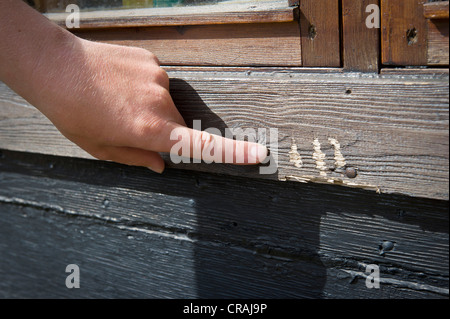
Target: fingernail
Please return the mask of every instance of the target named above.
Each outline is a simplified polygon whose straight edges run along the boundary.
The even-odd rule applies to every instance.
[[[260,144],[256,144],[252,146],[251,145],[250,154],[249,163],[259,163],[263,161],[264,161],[268,154],[268,150],[266,146]]]
[[[156,168],[148,167],[147,168],[154,172],[159,173],[157,174],[162,174],[164,170],[164,167],[160,168]]]

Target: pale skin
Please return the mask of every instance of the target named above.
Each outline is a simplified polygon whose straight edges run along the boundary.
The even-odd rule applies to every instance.
[[[234,141],[188,128],[173,102],[169,92],[169,79],[155,55],[145,49],[105,44],[84,40],[51,22],[22,1],[16,0],[0,0],[0,80],[42,112],[64,136],[96,158],[130,165],[147,167],[156,172],[162,173],[166,165],[159,153],[169,153],[178,140],[170,140],[170,134],[175,130],[189,142],[192,154],[202,154],[203,149],[211,149],[226,162],[237,164],[258,164],[267,157],[267,148],[261,144]],[[236,158],[244,160],[237,163]]]

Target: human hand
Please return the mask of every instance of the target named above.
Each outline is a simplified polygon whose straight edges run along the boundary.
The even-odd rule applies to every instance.
[[[240,164],[260,163],[267,157],[267,148],[260,144],[235,141],[195,130],[189,129],[175,106],[169,93],[169,79],[166,73],[159,65],[158,59],[151,53],[144,49],[97,43],[71,36],[63,42],[63,48],[58,48],[49,59],[41,58],[33,76],[33,88],[26,93],[29,101],[48,117],[64,136],[98,159],[112,161],[129,165],[144,166],[160,173],[164,170],[165,164],[158,152],[170,152],[179,139],[171,140],[171,133],[176,132],[176,136],[184,139],[190,149],[190,154],[205,154],[204,150],[208,148],[208,160],[215,159],[224,162],[236,163],[241,160]]]

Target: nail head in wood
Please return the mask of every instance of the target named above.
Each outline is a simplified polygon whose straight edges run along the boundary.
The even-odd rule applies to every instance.
[[[345,175],[349,178],[355,178],[357,175],[357,169],[353,167],[347,167],[345,170]]]

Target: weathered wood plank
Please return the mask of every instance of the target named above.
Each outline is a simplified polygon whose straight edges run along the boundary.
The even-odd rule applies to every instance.
[[[366,18],[369,14],[365,9],[370,5],[374,5],[379,6],[379,0],[342,0],[342,41],[343,69],[349,71],[374,72],[378,72],[380,56],[379,50],[380,44],[380,39],[379,30],[375,27],[370,29],[366,25]]]
[[[424,6],[424,17],[428,19],[449,19],[449,1],[436,1],[438,2],[433,2],[425,3]]]
[[[330,67],[341,67],[340,46],[339,0],[302,0],[299,5],[300,15],[300,23],[303,66]]]
[[[177,106],[189,125],[195,119],[202,121],[202,128],[214,127],[221,130],[243,128],[264,129],[270,139],[270,128],[278,130],[278,136],[273,136],[278,143],[270,145],[273,163],[277,162],[277,171],[273,174],[260,174],[260,167],[186,163],[174,164],[166,157],[169,166],[193,170],[199,170],[280,180],[293,180],[301,182],[314,182],[368,189],[383,193],[396,193],[440,199],[448,199],[449,174],[448,149],[448,105],[449,93],[447,76],[382,75],[361,77],[327,74],[306,73],[274,69],[261,71],[247,68],[221,69],[183,68],[167,67],[171,82],[171,94]],[[3,85],[0,91],[0,147],[6,149],[61,155],[86,157],[85,153],[63,138],[47,119],[14,94]],[[346,166],[357,168],[357,178],[348,178],[338,165],[344,165],[335,159],[341,152]],[[315,154],[319,142],[326,157],[320,171]],[[294,160],[299,156],[302,160],[302,165]]]
[[[428,26],[428,44],[427,59],[429,65],[449,65],[449,20],[440,19],[438,20],[430,20],[427,22]]]
[[[79,4],[79,0],[35,0],[31,1],[27,1],[27,2],[40,12],[47,12],[47,10],[52,9],[58,9],[62,11],[70,4]]]
[[[423,15],[423,5],[427,0],[404,0],[400,1],[392,0],[383,0],[381,3],[381,44],[382,64],[387,65],[402,65],[406,66],[427,65],[427,25],[426,20]]]
[[[14,206],[2,205],[1,212],[3,219],[1,224],[0,247],[2,258],[0,273],[3,282],[0,286],[0,297],[5,298],[167,298],[177,296],[181,298],[195,298],[195,269],[192,265],[195,261],[189,256],[193,253],[190,242],[186,242],[182,239],[161,234],[135,230],[131,227],[127,230],[114,227],[107,224],[74,217],[69,223],[67,217],[55,215],[32,207],[21,207],[18,211]],[[65,270],[68,264],[77,264],[80,268],[80,289],[66,289],[65,281],[68,274]],[[185,264],[185,268],[178,267],[180,262]],[[176,255],[170,251],[178,251]]]
[[[430,77],[436,79],[440,78],[445,81],[449,76],[449,68],[399,68],[383,68],[379,71],[381,75],[394,76],[405,77],[405,76],[425,79]]]
[[[282,0],[268,2],[228,3],[211,5],[158,8],[122,9],[86,11],[80,12],[80,29],[105,28],[132,27],[167,26],[177,26],[198,25],[221,24],[256,23],[287,22],[294,21],[297,17],[296,8],[290,7],[287,1]],[[48,18],[62,27],[66,27],[66,19],[69,13],[49,13],[45,14]]]
[[[122,45],[142,47],[156,54],[163,65],[214,65],[237,66],[241,65],[264,66],[301,66],[301,54],[300,33],[297,22],[287,22],[285,23],[271,23],[208,25],[160,27],[81,30],[73,31],[77,36],[95,41]]]
[[[2,256],[0,289],[2,297],[66,297],[240,298],[448,298],[448,202],[393,195],[380,196],[363,190],[336,188],[324,185],[310,185],[259,180],[169,169],[163,177],[147,170],[112,163],[3,151],[0,158],[0,249]],[[65,288],[65,266],[71,262],[81,267],[81,290]],[[381,289],[367,289],[364,278],[366,264],[379,264],[381,275]],[[395,241],[394,249],[380,254],[379,244],[384,240]]]

